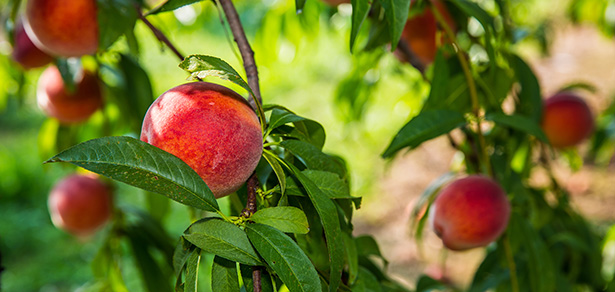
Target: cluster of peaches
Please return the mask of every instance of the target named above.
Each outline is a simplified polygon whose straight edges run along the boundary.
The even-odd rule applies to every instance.
[[[141,140],[174,154],[196,171],[207,184],[217,198],[233,193],[247,180],[256,167],[262,153],[263,139],[258,117],[243,97],[227,88],[206,82],[192,82],[175,87],[162,94],[149,108],[142,124]],[[485,176],[471,175],[452,182],[442,190],[436,199],[430,212],[432,228],[442,239],[445,246],[453,250],[462,250],[486,245],[499,237],[506,228],[510,214],[510,204],[506,193],[497,182]],[[15,32],[16,39],[13,59],[27,69],[46,65],[54,59],[49,56],[74,57],[96,53],[98,42],[95,0],[72,1],[71,5],[61,5],[58,1],[42,0],[29,0],[23,26],[18,26]],[[57,226],[77,235],[91,234],[108,220],[112,211],[111,189],[100,180],[88,175],[72,175],[59,182],[50,193],[49,206],[53,221]],[[88,72],[83,73],[73,92],[67,90],[57,68],[49,67],[40,77],[37,95],[40,107],[48,115],[64,123],[82,122],[102,106],[102,95],[96,74]],[[542,127],[553,147],[564,148],[576,145],[589,136],[593,129],[593,119],[590,109],[582,99],[573,93],[563,91],[545,100]],[[439,28],[431,11],[426,8],[423,13],[410,17],[401,38],[424,65],[433,62],[438,42],[437,37]],[[432,0],[435,7],[454,25],[444,5],[436,0]]]

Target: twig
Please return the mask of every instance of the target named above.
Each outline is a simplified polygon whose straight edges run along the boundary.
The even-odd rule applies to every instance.
[[[253,284],[254,292],[260,292],[262,291],[261,286],[261,271],[259,267],[257,266],[253,266],[252,271]]]
[[[464,73],[470,94],[472,105],[472,110],[473,114],[477,120],[477,125],[476,129],[482,156],[483,164],[487,173],[491,176],[493,176],[491,165],[486,147],[486,143],[482,132],[481,123],[482,118],[480,110],[480,106],[475,82],[470,71],[470,66],[467,60],[457,42],[455,34],[440,12],[435,6],[431,5],[431,9],[435,18],[450,39],[451,43],[454,47]]]
[[[246,75],[248,80],[248,84],[252,90],[258,103],[262,103],[262,97],[261,99],[258,72],[254,59],[254,52],[251,48],[246,36],[237,12],[231,0],[218,0],[220,3],[227,18],[230,27],[241,54]]]
[[[407,42],[402,38],[398,44],[397,49],[398,53],[401,54],[405,61],[406,61],[421,72],[422,73],[424,73],[425,67],[426,67],[420,59],[412,50],[409,46]]]
[[[259,186],[258,178],[255,172],[250,177],[247,182],[247,200],[246,207],[242,210],[241,215],[247,218],[249,217],[257,211],[256,193]]]
[[[150,23],[142,13],[141,10],[140,6],[136,5],[135,5],[138,16],[141,21],[152,31],[154,35],[158,40],[162,42],[182,61],[184,60],[184,57],[178,50],[162,32]]]

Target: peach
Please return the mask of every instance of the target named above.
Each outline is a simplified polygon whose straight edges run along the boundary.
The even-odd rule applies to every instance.
[[[98,78],[93,72],[83,70],[75,84],[75,92],[68,92],[58,68],[54,66],[50,66],[43,72],[38,81],[37,94],[37,101],[40,108],[49,116],[58,119],[61,123],[68,124],[82,122],[86,120],[101,107],[103,103],[101,87]]]
[[[93,54],[97,51],[99,33],[98,28],[96,0],[28,0],[25,15],[25,27],[26,31],[34,43],[44,51],[52,55],[67,57],[76,57],[84,55]]]
[[[478,175],[472,175],[454,181],[442,189],[434,201],[430,211],[429,220],[433,230],[442,240],[445,247],[452,250],[464,250],[487,245],[498,238],[506,229],[510,215],[511,208],[506,194],[499,184],[486,176]]]
[[[22,68],[27,70],[44,66],[52,62],[54,58],[48,54],[42,51],[37,47],[33,43],[26,33],[22,23],[18,21],[14,33],[14,38],[15,42],[11,56],[14,61],[19,64]]]
[[[173,154],[185,162],[201,176],[217,199],[236,191],[252,174],[261,157],[263,144],[262,131],[258,117],[244,98],[226,87],[206,82],[193,82],[177,86],[163,93],[148,109],[143,122],[140,139]]]
[[[541,125],[552,146],[556,148],[565,148],[577,145],[592,134],[594,127],[594,118],[587,104],[578,96],[570,92],[560,92],[545,100],[544,104],[542,121]]]
[[[402,32],[401,41],[405,42],[410,50],[414,53],[421,63],[426,66],[434,61],[438,45],[444,42],[446,38],[441,38],[438,43],[437,36],[438,26],[437,21],[430,7],[425,7],[425,10],[421,13],[410,17],[407,21]],[[448,25],[455,31],[457,26],[443,3],[437,0],[432,0],[430,5],[435,5],[436,8],[445,19]],[[401,52],[396,52],[396,56],[403,61],[407,61]],[[443,30],[441,34],[446,34]],[[416,3],[413,0],[412,4]]]
[[[110,219],[112,211],[112,201],[111,188],[106,184],[93,175],[88,175],[74,174],[64,178],[54,186],[50,193],[48,200],[48,207],[53,224],[57,227],[79,237],[86,237],[91,235],[99,229]]]

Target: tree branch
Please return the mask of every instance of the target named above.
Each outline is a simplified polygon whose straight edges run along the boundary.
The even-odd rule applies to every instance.
[[[137,5],[134,6],[136,6],[136,10],[139,18],[153,33],[156,38],[163,43],[182,61],[184,60],[184,57],[178,50],[162,32],[150,23],[142,13],[141,11],[141,7]]]
[[[255,172],[250,177],[247,182],[247,200],[246,207],[242,210],[241,215],[247,218],[249,217],[257,211],[256,193],[259,186],[258,178]]]
[[[251,48],[246,36],[237,12],[231,0],[218,0],[222,7],[234,37],[234,39],[237,44],[241,54],[249,85],[259,103],[262,103],[262,97],[261,99],[258,72],[254,59],[254,52]]]

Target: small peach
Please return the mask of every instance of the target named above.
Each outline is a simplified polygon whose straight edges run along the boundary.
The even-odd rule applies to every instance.
[[[498,238],[506,229],[510,215],[510,204],[504,190],[494,181],[486,176],[478,175],[472,175],[457,180],[443,188],[433,203],[429,216],[430,223],[435,233],[442,239],[444,246],[452,250],[464,250],[487,245]]]
[[[565,148],[577,145],[592,134],[594,126],[594,118],[587,104],[580,97],[573,93],[569,92],[560,92],[545,100],[543,109],[542,128],[549,140],[552,146],[556,148]]]
[[[37,47],[33,43],[26,33],[22,23],[18,22],[15,29],[14,36],[15,43],[13,49],[11,56],[14,61],[19,64],[22,68],[27,70],[44,66],[52,62],[54,58],[48,54],[42,51]]]

